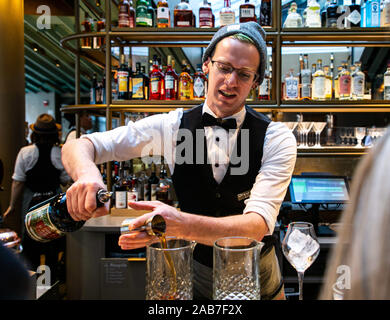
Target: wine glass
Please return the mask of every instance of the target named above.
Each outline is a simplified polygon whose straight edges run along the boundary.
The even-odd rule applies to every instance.
[[[288,128],[292,133],[298,124],[298,122],[284,122],[284,123]]]
[[[314,122],[313,125],[313,129],[315,133],[316,137],[316,141],[314,147],[321,147],[320,140],[320,135],[323,130],[325,127],[327,123],[325,122]]]
[[[287,231],[282,243],[282,250],[285,257],[296,270],[298,274],[299,290],[299,300],[303,300],[303,279],[305,270],[310,267],[317,257],[320,251],[320,247],[312,224],[308,222],[293,222],[288,225]]]
[[[362,145],[362,141],[366,134],[366,128],[364,127],[355,127],[355,136],[357,139],[357,143],[356,147],[361,147]]]
[[[302,147],[306,147],[308,146],[307,137],[308,133],[309,133],[313,126],[314,122],[300,121],[302,122],[298,122],[298,129],[300,130],[303,142],[302,143]]]

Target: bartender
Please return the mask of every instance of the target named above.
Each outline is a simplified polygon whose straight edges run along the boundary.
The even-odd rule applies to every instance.
[[[114,160],[121,161],[148,155],[163,155],[170,168],[181,211],[157,201],[143,201],[130,203],[134,209],[153,211],[133,220],[133,228],[143,225],[151,215],[160,214],[165,218],[167,225],[166,235],[195,240],[198,244],[194,251],[194,299],[212,299],[212,246],[217,239],[229,236],[245,236],[264,242],[260,262],[261,299],[285,299],[282,279],[271,237],[279,210],[291,178],[296,158],[296,140],[284,124],[271,121],[244,104],[249,92],[263,81],[267,58],[264,30],[255,22],[224,26],[215,33],[202,58],[202,69],[208,76],[208,93],[204,103],[185,112],[180,108],[165,114],[154,115],[104,133],[94,133],[66,143],[63,149],[63,164],[75,182],[67,192],[67,204],[69,212],[76,221],[108,214],[108,206],[96,208],[95,196],[98,189],[105,187],[96,164]],[[142,233],[122,235],[119,239],[119,245],[125,250],[143,247],[155,240],[149,235]]]

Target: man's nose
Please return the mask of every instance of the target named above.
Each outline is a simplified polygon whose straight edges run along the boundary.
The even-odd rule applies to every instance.
[[[238,84],[238,75],[236,71],[234,69],[231,73],[226,75],[225,79],[225,83],[230,86],[237,86]]]

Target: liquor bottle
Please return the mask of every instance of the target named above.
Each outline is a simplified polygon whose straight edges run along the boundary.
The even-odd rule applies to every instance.
[[[164,74],[160,71],[158,62],[157,57],[155,54],[153,57],[153,68],[150,74],[150,81],[149,86],[150,100],[164,100],[165,96],[163,96],[164,78]]]
[[[312,99],[311,98],[311,91],[312,73],[308,65],[308,55],[304,53],[303,60],[303,67],[300,73],[301,79],[301,99],[308,100]]]
[[[390,0],[385,0],[383,4],[383,8],[382,12],[381,19],[382,24],[380,24],[384,27],[386,27],[390,26]]]
[[[387,65],[387,69],[385,73],[384,74],[384,100],[390,100],[390,61],[388,61]]]
[[[346,10],[347,16],[345,20],[345,28],[349,29],[350,28],[355,28],[360,27],[361,15],[360,13],[361,9],[359,4],[356,4],[356,0],[350,0],[353,2],[349,5],[345,6]]]
[[[366,27],[380,27],[380,1],[378,0],[367,0],[366,5]]]
[[[337,69],[337,71],[334,81],[334,87],[335,91],[334,95],[335,99],[339,99],[340,98],[339,89],[339,76],[342,70],[342,68],[340,65]]]
[[[294,69],[290,69],[290,71],[287,75],[285,79],[285,95],[284,93],[285,100],[295,100],[299,99],[299,86],[298,88],[299,82],[299,78],[293,74]]]
[[[342,100],[348,100],[350,99],[351,91],[351,78],[347,63],[343,61],[342,65],[342,69],[339,75],[339,99]]]
[[[193,80],[190,74],[189,73],[190,70],[188,65],[187,65],[185,60],[183,60],[182,65],[182,71],[179,77],[178,90],[178,96],[179,100],[192,100],[193,90]]]
[[[97,80],[97,74],[95,73],[94,72],[91,85],[90,94],[90,104],[96,104],[96,98]]]
[[[332,88],[332,97],[330,98],[334,99],[335,97],[335,83],[334,76],[335,72],[334,67],[334,53],[331,53],[330,56],[330,76],[332,80],[332,84],[331,82]]]
[[[338,5],[337,0],[331,0],[331,2],[328,7],[326,13],[326,27],[331,28],[336,28],[337,26],[337,21],[341,14],[341,12],[338,12]]]
[[[123,0],[119,3],[118,14],[118,26],[119,28],[128,27],[126,28],[130,27],[130,5],[128,1],[127,0]]]
[[[332,95],[333,89],[332,84],[333,80],[330,74],[330,67],[328,66],[324,66],[323,68],[325,76],[325,100],[330,100],[332,99]]]
[[[145,92],[144,87],[145,89],[145,75],[142,73],[141,68],[141,63],[137,61],[136,66],[136,72],[132,77],[132,99],[141,100],[146,100]]]
[[[142,163],[142,168],[140,173],[138,177],[138,200],[143,201],[141,200],[145,200],[145,192],[144,194],[145,188],[145,183],[147,186],[147,181],[148,179],[146,175],[145,164],[146,163]]]
[[[196,99],[204,100],[206,96],[207,90],[207,84],[208,80],[204,73],[203,72],[201,66],[201,64],[198,64],[196,73],[194,75],[193,94],[193,98]]]
[[[312,80],[312,99],[315,100],[325,100],[325,74],[323,70],[322,69],[322,60],[318,58],[317,63],[317,67]]]
[[[131,210],[131,206],[129,204],[130,201],[138,201],[139,192],[137,186],[137,181],[134,177],[132,180],[131,178],[131,183],[128,187],[127,192],[127,208]]]
[[[226,25],[234,24],[235,22],[235,12],[232,10],[230,0],[224,0],[224,7],[221,9],[220,14],[220,27],[222,27]]]
[[[257,22],[257,18],[255,12],[255,5],[254,5],[248,2],[251,0],[245,0],[245,3],[240,5],[239,10],[239,21],[240,23],[252,21]]]
[[[361,28],[365,28],[367,25],[367,0],[362,0],[361,3],[361,17],[360,26]]]
[[[125,180],[126,180],[124,174],[123,166],[123,162],[120,162],[119,169],[119,178],[116,182],[114,186],[115,207],[119,209],[127,208],[127,184]]]
[[[61,193],[43,202],[36,205],[29,210],[25,218],[25,224],[26,230],[31,238],[39,242],[48,242],[52,240],[57,239],[63,236],[68,232],[72,232],[78,230],[84,225],[85,221],[77,221],[73,220],[68,211],[66,203],[66,193]],[[112,193],[102,189],[100,189],[96,195],[96,202],[98,208],[102,206],[111,199]]]
[[[103,86],[102,81],[98,81],[96,87],[95,94],[96,92],[96,104],[102,104],[103,102]]]
[[[84,21],[81,23],[82,29],[81,31],[87,33],[92,32],[92,25],[91,20],[88,13],[86,11],[84,17]],[[85,37],[81,38],[81,48],[85,49],[89,49],[92,48],[92,38],[90,37]]]
[[[202,28],[210,28],[214,27],[212,9],[207,0],[203,0],[203,4],[200,6],[199,11],[199,27]]]
[[[263,82],[259,85],[258,92],[258,99],[261,100],[270,100],[271,96],[271,85],[270,72],[267,70],[266,69],[264,76]]]
[[[150,80],[148,76],[145,71],[145,66],[141,66],[141,71],[144,78],[144,92],[145,100],[148,100],[150,95],[149,94],[149,86]]]
[[[165,97],[166,100],[177,100],[177,86],[178,76],[175,71],[172,67],[172,56],[168,54],[167,63],[167,68],[164,77]]]
[[[322,27],[326,27],[326,20],[327,10],[330,5],[330,1],[332,0],[326,0],[326,1],[321,11],[321,25]]]
[[[164,162],[162,162],[160,166],[160,170],[159,181],[156,190],[156,200],[164,203],[169,204],[169,190],[170,186],[166,178],[166,174],[164,166]]]
[[[262,26],[267,26],[271,27],[272,25],[272,0],[262,0],[261,3],[260,7],[259,24]]]
[[[119,68],[117,73],[118,81],[118,100],[128,100],[129,98],[129,82],[128,84],[129,78],[129,70],[125,60],[125,55],[121,53],[120,58],[120,68]]]
[[[134,8],[134,4],[132,0],[129,0],[129,26],[130,28],[134,28],[136,25],[136,10]],[[135,1],[137,0],[133,0]]]
[[[152,201],[157,200],[157,193],[156,195],[157,187],[159,182],[159,178],[156,175],[156,166],[153,162],[152,164],[152,170],[151,175],[148,180],[149,197],[150,198],[146,200],[150,200]]]
[[[319,28],[321,27],[321,22],[320,7],[319,3],[315,0],[308,0],[308,2],[306,10],[306,18],[305,25],[306,27]]]
[[[365,81],[365,75],[361,70],[361,62],[356,62],[355,65],[355,70],[352,74],[351,77],[352,81],[351,86],[351,95],[353,100],[360,100],[364,99]]]
[[[302,27],[302,17],[297,12],[297,4],[294,2],[292,2],[290,6],[290,8],[288,12],[288,15],[283,25],[283,28],[298,28]]]
[[[112,70],[111,80],[112,98],[113,101],[118,100],[118,85],[117,70],[113,69],[115,70]]]
[[[139,27],[151,27],[152,23],[150,13],[148,13],[148,8],[149,2],[146,0],[137,0],[136,13],[136,26]]]
[[[171,26],[170,21],[170,11],[169,9],[167,0],[159,0],[157,6],[157,14],[156,16],[157,28],[167,28]]]
[[[194,17],[192,8],[189,3],[189,0],[181,0],[181,2],[176,5],[174,9],[174,27],[193,27],[194,25],[193,21]]]
[[[155,15],[156,17],[155,11],[151,4],[151,0],[147,0],[148,3],[147,8],[147,17],[148,27],[155,27],[155,20],[156,22]]]
[[[105,20],[103,19],[99,20],[99,21],[96,19],[93,20],[93,30],[96,32],[103,32],[105,29]],[[104,36],[96,36],[98,37],[93,37],[93,41],[92,46],[93,49],[97,49],[101,48],[104,44]]]

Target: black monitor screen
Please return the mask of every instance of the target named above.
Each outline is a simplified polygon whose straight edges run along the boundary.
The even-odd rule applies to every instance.
[[[303,175],[301,176],[293,176],[289,187],[292,203],[344,203],[349,200],[348,189],[348,185],[346,177],[320,176],[307,176]]]

